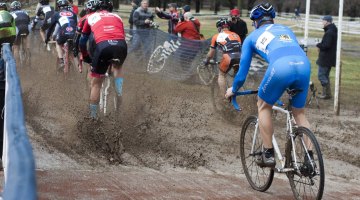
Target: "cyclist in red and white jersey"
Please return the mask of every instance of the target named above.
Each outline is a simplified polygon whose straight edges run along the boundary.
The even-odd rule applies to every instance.
[[[127,47],[125,39],[125,33],[122,19],[117,15],[110,12],[113,7],[110,0],[101,0],[96,4],[97,12],[89,15],[84,24],[80,41],[80,49],[83,56],[84,60],[91,60],[87,51],[86,44],[90,34],[93,33],[96,44],[95,52],[94,52],[91,64],[91,75],[92,79],[91,81],[90,104],[90,118],[97,118],[97,109],[100,97],[100,91],[105,74],[108,68],[111,64],[111,59],[119,59],[113,66],[115,79],[115,86],[117,94],[120,98],[122,95],[122,90],[123,78],[122,65],[124,62],[127,55]]]

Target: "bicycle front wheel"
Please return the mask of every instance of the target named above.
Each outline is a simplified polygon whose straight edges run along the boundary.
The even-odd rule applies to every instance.
[[[291,137],[287,143],[286,152],[286,167],[290,168],[294,168],[294,171],[287,173],[290,183],[291,188],[296,199],[315,199],[317,200],[322,198],[324,187],[325,174],[324,169],[324,165],[320,147],[313,133],[308,129],[304,127],[299,127],[294,129],[293,144],[291,141]],[[309,153],[310,150],[313,153]]]
[[[271,185],[273,180],[274,174],[274,170],[271,168],[257,166],[256,160],[262,153],[262,139],[261,141],[258,125],[258,119],[254,116],[249,116],[245,121],[242,127],[241,135],[240,140],[240,152],[241,160],[244,172],[247,179],[252,188],[258,191],[265,192]]]
[[[197,71],[199,78],[204,85],[208,85],[212,83],[216,75],[216,65],[210,65],[206,66],[202,63],[197,66]]]

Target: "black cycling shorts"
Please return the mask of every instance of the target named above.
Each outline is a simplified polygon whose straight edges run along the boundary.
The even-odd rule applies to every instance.
[[[126,58],[127,54],[127,45],[125,40],[106,40],[108,41],[103,41],[97,44],[96,47],[92,61],[92,66],[91,70],[94,75],[104,75],[106,72],[108,68],[111,63],[110,60],[113,59],[118,59],[120,60],[120,64],[121,66],[124,62]]]
[[[69,39],[74,39],[75,35],[75,33],[73,34],[61,34],[59,33],[56,37],[57,44],[62,45]]]
[[[21,40],[21,36],[19,35],[24,34],[26,34],[26,36],[29,35],[29,30],[26,24],[25,26],[21,26],[17,27],[18,29],[18,33],[14,42],[14,45],[20,45]]]

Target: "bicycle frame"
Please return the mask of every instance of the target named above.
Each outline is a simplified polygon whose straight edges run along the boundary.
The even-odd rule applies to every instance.
[[[273,134],[272,139],[272,143],[277,157],[280,162],[280,166],[279,168],[275,168],[276,171],[280,173],[284,173],[297,170],[299,167],[297,164],[296,152],[294,142],[294,138],[293,129],[294,125],[296,125],[294,118],[291,111],[290,110],[290,104],[289,104],[286,109],[279,106],[273,105],[272,110],[280,112],[286,114],[286,131],[287,135],[291,138],[292,146],[292,156],[294,160],[294,164],[295,164],[294,168],[285,168],[285,157],[282,156],[279,146],[275,137],[275,134]],[[245,91],[237,92],[235,94],[232,98],[232,103],[235,109],[239,111],[241,110],[239,105],[237,104],[236,100],[236,96],[242,95],[255,94],[259,91],[245,90]],[[258,133],[259,135],[259,127],[258,122],[255,127],[252,144],[251,151],[251,155],[255,155],[254,148],[257,136]],[[308,150],[303,140],[302,139],[302,144],[306,151],[307,152]],[[277,101],[280,106],[284,105],[281,101]]]

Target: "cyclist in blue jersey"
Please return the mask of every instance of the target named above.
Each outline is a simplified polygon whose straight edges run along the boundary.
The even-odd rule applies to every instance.
[[[269,3],[263,3],[256,6],[251,10],[250,19],[253,20],[253,24],[256,29],[247,37],[243,43],[240,64],[240,68],[234,80],[232,87],[227,90],[225,97],[228,98],[241,88],[245,80],[249,70],[252,57],[254,53],[258,54],[266,60],[269,65],[267,70],[259,87],[257,107],[258,105],[258,114],[260,131],[263,142],[264,151],[261,157],[256,161],[260,166],[273,167],[276,165],[274,157],[274,151],[272,143],[273,128],[272,117],[272,107],[275,103],[282,95],[286,88],[303,90],[292,98],[292,109],[296,122],[299,126],[303,126],[309,128],[310,124],[306,118],[304,108],[308,91],[310,76],[310,63],[304,52],[299,45],[293,32],[288,27],[278,24],[274,24],[275,10],[273,6]]]

